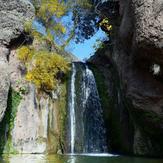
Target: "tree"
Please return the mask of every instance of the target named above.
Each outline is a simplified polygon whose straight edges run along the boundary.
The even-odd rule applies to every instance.
[[[73,21],[77,23],[76,24],[74,32],[75,41],[78,43],[78,42],[82,42],[86,39],[90,39],[97,31],[100,28],[108,34],[110,34],[111,29],[112,31],[112,26],[110,23],[109,19],[109,15],[105,14],[108,13],[105,11],[108,11],[110,13],[116,12],[112,10],[116,9],[117,11],[117,3],[111,1],[106,2],[99,0],[82,0],[84,1],[78,0],[69,0],[74,2],[72,9],[73,15]]]
[[[25,25],[25,31],[31,35],[34,39],[41,43],[41,42],[45,42],[48,46],[49,48],[44,49],[40,50],[38,49],[33,45],[23,46],[18,49],[18,59],[25,65],[26,69],[26,79],[30,82],[34,84],[37,88],[38,89],[45,92],[51,92],[51,91],[56,89],[61,80],[61,75],[58,74],[65,74],[68,72],[69,66],[66,60],[61,56],[59,52],[60,48],[55,41],[57,38],[61,38],[65,33],[66,32],[66,28],[64,26],[61,22],[61,18],[67,13],[67,6],[66,6],[64,1],[54,0],[34,0],[32,1],[35,6],[36,10],[36,16],[34,21],[40,23],[45,30],[45,32],[41,33],[38,29],[33,27],[33,22],[26,22]]]
[[[26,32],[30,33],[34,38],[39,40],[40,41],[45,41],[48,45],[50,48],[50,50],[53,49],[57,50],[59,47],[57,43],[57,40],[61,40],[64,36],[66,33],[66,29],[64,25],[62,24],[61,20],[63,16],[67,14],[68,10],[68,9],[65,2],[62,0],[32,0],[33,5],[34,4],[36,10],[36,16],[34,21],[39,23],[45,31],[44,33],[40,33],[39,30],[33,27],[33,22],[27,22],[25,25]]]
[[[82,42],[86,39],[90,39],[95,33],[98,29],[99,28],[97,24],[98,22],[98,15],[95,11],[95,9],[94,2],[91,0],[85,0],[83,1],[77,0],[73,7],[72,12],[73,12],[73,16],[72,20],[75,21],[76,21],[76,25],[74,33],[75,33],[75,40],[77,43]]]

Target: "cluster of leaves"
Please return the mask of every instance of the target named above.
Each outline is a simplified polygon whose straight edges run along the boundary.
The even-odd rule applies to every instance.
[[[45,41],[46,39],[50,46],[55,46],[60,42],[61,47],[65,48],[68,45],[72,39],[75,39],[76,43],[82,42],[86,39],[90,39],[97,31],[100,27],[106,31],[106,29],[108,30],[112,28],[109,23],[107,23],[103,21],[108,21],[106,15],[104,19],[104,15],[100,15],[102,14],[96,11],[100,11],[100,9],[98,9],[102,6],[98,4],[103,4],[102,1],[98,0],[66,0],[32,0],[33,3],[36,9],[36,17],[35,21],[39,22],[45,29],[45,32],[43,36]],[[72,19],[73,25],[66,25],[61,21],[64,16],[68,15],[68,13],[72,13]],[[103,22],[103,25],[99,25],[99,22],[100,18]],[[31,33],[34,35],[38,35],[36,29],[35,31]],[[71,22],[67,23],[68,24]],[[30,29],[32,28],[27,28]]]
[[[104,46],[103,40],[97,39],[94,45],[93,46],[94,50],[97,51],[98,49],[102,49]]]
[[[39,30],[32,26],[33,24],[33,22],[28,22],[25,24],[25,28],[26,32],[27,32],[36,39],[41,40],[39,39],[46,41],[51,47],[55,47],[56,49],[56,40],[60,40],[65,36],[66,32],[66,28],[62,23],[61,21],[62,17],[66,15],[68,11],[68,9],[64,1],[65,0],[32,0],[33,5],[34,4],[36,11],[35,15],[36,15],[34,22],[38,22],[36,23],[40,24],[41,28],[45,30],[43,33],[39,32]]]
[[[25,27],[25,31],[36,40],[39,44],[44,43],[49,48],[40,50],[38,49],[34,46],[33,45],[29,46],[23,46],[18,49],[18,58],[25,66],[27,70],[26,79],[34,84],[35,84],[38,89],[46,92],[50,92],[56,88],[60,81],[59,73],[60,74],[65,74],[68,70],[68,63],[58,54],[60,49],[60,48],[55,41],[57,39],[61,39],[64,35],[66,33],[66,29],[63,24],[62,25],[61,19],[67,12],[67,6],[66,6],[64,1],[62,0],[32,0],[33,5],[34,4],[36,10],[36,16],[34,22],[36,22],[40,24],[45,31],[41,33],[38,29],[33,26],[33,22],[26,22],[24,26]]]
[[[100,18],[99,17],[99,13],[96,12],[96,5],[102,1],[96,0],[64,0],[32,0],[33,3],[36,9],[36,16],[35,21],[39,22],[45,29],[45,32],[43,36],[46,41],[53,47],[57,45],[59,41],[62,48],[64,48],[69,44],[72,39],[74,39],[76,43],[78,43],[82,42],[86,39],[90,39],[96,32],[99,28],[99,24],[98,23]],[[72,13],[72,21],[68,26],[61,21],[63,17],[69,14],[70,13]],[[38,35],[36,30],[31,34],[34,35]],[[29,28],[25,28],[27,29],[31,29],[31,27]]]
[[[16,82],[16,83],[15,87],[16,85],[15,90],[16,91],[20,93],[20,95],[24,95],[28,94],[29,90],[27,83],[28,82],[24,79],[18,79]]]
[[[87,0],[79,1],[81,0],[76,0],[73,9],[73,21],[77,21],[76,26],[74,33],[75,33],[75,40],[78,44],[78,42],[82,42],[86,39],[90,39],[97,31],[100,28],[107,33],[111,34],[110,33],[110,32],[112,29],[112,25],[110,24],[109,17],[110,16],[106,15],[105,16],[104,7],[106,11],[110,11],[110,8],[108,7],[114,7],[114,5],[112,6],[110,5],[110,1],[108,2],[103,2],[99,0]]]
[[[112,25],[110,23],[108,18],[106,18],[102,19],[99,23],[99,25],[102,29],[104,31],[108,33],[112,30]]]
[[[95,33],[98,29],[98,15],[94,10],[94,6],[92,1],[90,0],[85,0],[83,1],[77,0],[75,4],[74,3],[73,12],[73,16],[72,20],[75,22],[76,21],[75,29],[74,34],[75,32],[75,39],[76,43],[78,43],[82,42],[86,39],[90,39]]]
[[[110,23],[109,19],[107,17],[102,19],[101,20],[99,23],[99,25],[103,31],[109,35],[110,35],[111,30],[112,32],[113,27]]]
[[[47,51],[37,51],[24,46],[18,49],[18,57],[21,62],[22,60],[22,63],[25,63],[27,70],[26,79],[34,84],[39,90],[47,92],[50,92],[55,89],[59,83],[62,76],[59,74],[66,74],[69,68],[69,66],[68,64],[63,57],[55,53]]]
[[[33,54],[33,50],[31,49],[29,48],[31,47],[26,46],[22,46],[22,47],[18,49],[18,53],[17,58],[24,64],[28,63],[32,58]]]
[[[51,20],[48,19],[51,19],[52,16],[58,17],[58,18],[64,15],[66,11],[66,8],[64,4],[64,1],[60,0],[61,1],[55,0],[41,0],[41,4],[39,8],[36,9],[36,13],[38,18],[39,18],[45,23]]]

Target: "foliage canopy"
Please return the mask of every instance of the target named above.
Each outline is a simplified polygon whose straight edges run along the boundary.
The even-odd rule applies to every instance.
[[[36,51],[32,49],[32,50],[28,47],[24,46],[19,49],[18,50],[18,56],[19,60],[26,64],[27,72],[26,77],[27,81],[29,81],[33,83],[38,89],[47,92],[51,92],[49,91],[55,90],[61,79],[60,73],[61,74],[66,74],[69,69],[69,65],[68,64],[63,57],[53,52],[45,51]]]

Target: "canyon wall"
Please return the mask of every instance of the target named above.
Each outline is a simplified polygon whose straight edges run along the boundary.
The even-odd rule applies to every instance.
[[[119,89],[121,93],[120,98],[123,102],[123,106],[115,107],[113,104],[110,108],[105,106],[106,109],[110,118],[114,118],[111,122],[107,121],[113,129],[118,126],[118,129],[114,131],[111,130],[110,137],[116,137],[120,139],[114,143],[111,142],[112,151],[131,154],[151,156],[163,156],[163,146],[162,142],[163,130],[163,108],[162,110],[163,102],[163,62],[163,2],[160,0],[119,0],[119,15],[110,20],[113,24],[113,34],[110,36],[114,38],[110,45],[106,45],[102,51],[97,52],[95,56],[90,59],[90,62],[99,70],[101,69],[100,73],[103,75],[101,80],[105,80],[105,84],[108,89],[108,99],[117,99]],[[116,95],[111,93],[117,80],[119,83]],[[114,76],[118,73],[118,78]],[[112,117],[110,112],[114,113]],[[115,71],[110,72],[113,68]]]

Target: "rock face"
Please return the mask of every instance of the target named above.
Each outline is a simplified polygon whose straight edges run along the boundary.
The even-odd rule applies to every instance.
[[[0,47],[0,123],[4,115],[4,113],[7,107],[8,91],[9,91],[10,81],[9,76],[8,65],[7,56],[9,55],[9,51],[8,49],[4,47]]]
[[[9,0],[3,0],[1,1],[0,2],[0,9],[1,7],[0,13],[1,17],[0,18],[0,59],[1,63],[0,78],[0,84],[1,88],[0,93],[0,102],[1,100],[0,109],[1,114],[0,117],[0,121],[1,121],[5,111],[7,104],[8,92],[10,84],[9,70],[8,66],[8,62],[7,58],[9,58],[10,53],[10,49],[9,49],[5,46],[10,46],[14,40],[18,39],[22,33],[24,29],[24,25],[25,21],[30,20],[34,15],[34,9],[30,2],[29,1],[23,0],[17,0],[13,1]]]
[[[1,0],[0,3],[0,123],[0,145],[0,152],[8,153],[12,152],[25,153],[40,153],[51,152],[55,153],[59,150],[61,145],[59,145],[61,138],[59,127],[60,123],[58,107],[56,102],[55,102],[47,96],[43,96],[38,99],[36,96],[36,92],[35,88],[27,83],[24,78],[25,69],[16,56],[16,48],[25,41],[24,26],[25,22],[32,19],[34,16],[34,8],[31,3],[27,0]],[[11,96],[9,97],[8,93],[11,86],[10,92],[15,92],[15,97]],[[19,92],[18,95],[15,91]]]
[[[45,94],[39,94],[34,87],[25,80],[25,76],[26,70],[25,66],[18,60],[16,52],[17,48],[25,43],[26,39],[26,35],[24,32],[24,26],[25,22],[34,18],[34,8],[32,4],[27,0],[1,0],[0,3],[0,153],[55,153],[59,152],[62,153],[64,149],[63,145],[64,135],[64,129],[66,113],[66,84],[62,84],[58,89],[58,92],[54,92],[53,95],[56,99],[52,99],[49,95]],[[73,56],[66,53],[62,54],[67,57],[71,60],[75,60]],[[41,47],[40,43],[38,46]]]
[[[19,153],[45,153],[50,151],[48,150],[54,151],[56,154],[59,148],[58,146],[59,140],[59,134],[58,121],[56,118],[58,115],[58,109],[52,101],[48,97],[46,98],[41,97],[39,100],[36,98],[36,94],[34,86],[30,86],[29,94],[22,100],[18,108],[18,112],[17,112],[14,124],[14,127],[12,131],[12,138],[13,148]],[[49,139],[54,139],[52,140],[56,143],[50,144],[48,144]],[[52,132],[53,136],[50,137],[50,132]]]
[[[10,53],[10,48],[9,50],[7,46],[9,46],[21,36],[24,29],[24,25],[25,21],[32,19],[34,15],[34,9],[30,2],[26,0],[1,0],[0,3],[0,52],[0,121],[1,121],[4,115],[7,106],[8,90],[9,92],[10,81],[8,64],[8,60]]]
[[[163,54],[163,0],[119,0],[120,9],[120,15],[118,16],[119,26],[115,25],[115,31],[116,35],[114,42],[113,51],[107,50],[107,55],[115,66],[119,75],[121,84],[120,85],[125,102],[125,112],[120,106],[119,111],[119,115],[117,111],[116,117],[122,121],[119,124],[123,122],[126,127],[129,123],[134,127],[128,128],[128,132],[121,127],[121,133],[127,132],[131,133],[128,137],[128,145],[123,143],[125,139],[122,135],[120,143],[113,147],[113,151],[117,151],[120,153],[127,153],[139,155],[158,156],[163,156],[163,145],[162,141],[163,133],[163,108],[162,110],[163,102]],[[126,152],[122,147],[126,146],[128,148]],[[94,59],[96,65],[98,61]],[[107,77],[107,72],[103,72]],[[102,53],[100,57],[104,57]],[[123,120],[126,119],[126,122]]]
[[[118,69],[123,84],[123,88],[125,91],[126,98],[129,100],[132,106],[129,111],[134,121],[135,130],[134,135],[134,143],[133,150],[135,154],[144,155],[163,156],[163,145],[161,139],[163,135],[163,112],[162,108],[163,104],[163,85],[162,81],[163,61],[163,2],[159,0],[156,1],[152,0],[142,0],[138,1],[134,0],[128,0],[128,2],[124,1],[120,1],[122,21],[119,30],[119,39],[116,40],[116,44],[114,48],[113,57]],[[158,67],[158,71],[156,71],[156,67]]]
[[[1,17],[0,18],[0,44],[6,45],[10,45],[11,43],[11,42],[20,37],[20,35],[23,35],[24,27],[24,23],[29,20],[33,18],[34,14],[34,8],[31,3],[27,0],[1,0],[0,3],[0,9],[1,7],[0,13]]]
[[[7,63],[7,68],[9,71],[7,75],[10,76],[5,80],[6,70],[4,72],[3,80],[0,82],[3,82],[3,87],[2,85],[1,90],[5,89],[2,97],[5,98],[0,106],[3,105],[4,111],[0,114],[5,116],[0,124],[0,152],[7,153],[58,153],[56,152],[62,153],[64,149],[64,129],[66,113],[66,84],[61,84],[59,88],[58,87],[58,92],[54,92],[52,96],[56,98],[55,99],[44,93],[38,93],[34,86],[28,83],[24,78],[24,67],[17,58],[17,54],[15,50],[11,50],[9,58],[9,63]],[[7,90],[9,87],[9,83],[11,86],[8,96]],[[7,109],[5,115],[3,114],[7,106]],[[4,88],[6,85],[7,89]],[[8,105],[6,104],[8,100]]]

